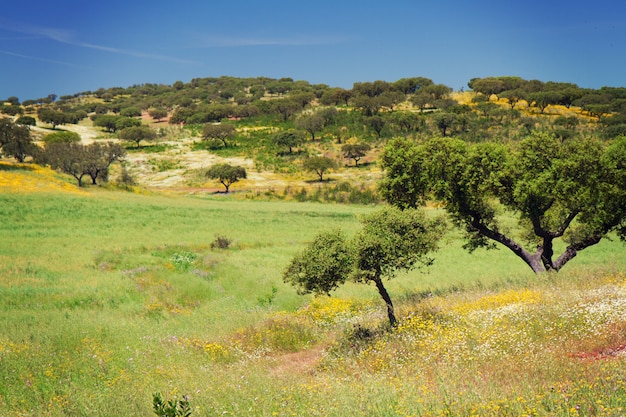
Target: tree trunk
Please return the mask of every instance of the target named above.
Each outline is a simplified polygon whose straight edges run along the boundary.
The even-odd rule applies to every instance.
[[[385,287],[384,286],[381,278],[378,277],[373,280],[375,283],[379,293],[385,302],[386,304],[388,317],[391,327],[396,327],[398,323],[396,318],[393,304],[389,295]]]

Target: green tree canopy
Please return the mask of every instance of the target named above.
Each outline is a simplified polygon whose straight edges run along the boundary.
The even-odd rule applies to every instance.
[[[441,202],[455,223],[465,231],[467,240],[466,249],[473,250],[480,247],[495,247],[495,243],[501,244],[523,260],[535,272],[550,270],[558,271],[582,250],[597,243],[609,233],[616,231],[623,240],[626,236],[626,137],[618,138],[609,145],[594,139],[562,141],[549,134],[533,134],[514,147],[490,143],[468,144],[462,141],[448,138],[434,138],[421,145],[402,139],[391,142],[384,151],[382,163],[386,173],[380,189],[388,201],[400,207],[416,207],[430,197]],[[503,227],[501,214],[517,216],[519,229],[510,231]],[[559,239],[565,243],[565,248],[560,255],[555,254],[555,243]]]
[[[224,147],[228,147],[228,141],[233,138],[236,134],[236,129],[234,125],[226,123],[212,124],[214,123],[207,123],[202,126],[202,135],[205,140],[217,140],[221,142]]]
[[[59,132],[54,132],[47,135],[42,138],[44,143],[61,142],[80,142],[81,138],[79,134],[75,132],[67,131],[57,131]]]
[[[139,148],[141,141],[150,141],[155,140],[157,136],[154,130],[147,126],[138,126],[128,127],[121,130],[118,135],[120,139],[131,142],[135,142],[137,148]]]
[[[237,182],[241,179],[245,179],[247,175],[245,168],[239,166],[235,166],[225,163],[214,165],[207,170],[205,174],[207,178],[214,179],[218,180],[225,188],[225,193],[228,193],[230,187],[233,183]]]
[[[341,150],[344,157],[345,158],[353,159],[355,162],[355,166],[358,166],[358,162],[370,151],[371,147],[368,143],[347,143],[342,146]]]
[[[417,264],[430,265],[433,260],[426,255],[437,249],[437,244],[445,229],[444,223],[440,220],[429,220],[422,211],[413,209],[403,210],[393,207],[389,207],[362,218],[362,228],[352,240],[348,241],[340,230],[323,231],[300,253],[295,256],[283,274],[284,281],[296,286],[299,293],[328,294],[349,279],[361,283],[374,283],[386,306],[388,318],[391,326],[396,326],[397,320],[392,300],[383,282],[383,278],[392,279],[398,271],[413,269]]]
[[[321,181],[322,183],[324,174],[328,172],[329,170],[336,169],[337,165],[336,161],[334,159],[322,156],[314,156],[308,158],[304,160],[303,167],[306,171],[314,172],[318,175],[320,183]]]
[[[28,156],[35,156],[37,153],[39,148],[33,143],[29,128],[24,125],[14,123],[10,118],[2,118],[0,121],[0,149],[4,155],[15,158],[18,162],[23,163]]]
[[[293,131],[280,131],[272,136],[272,142],[280,147],[287,147],[289,150],[290,155],[294,149],[292,148],[302,145],[305,141],[303,135]]]

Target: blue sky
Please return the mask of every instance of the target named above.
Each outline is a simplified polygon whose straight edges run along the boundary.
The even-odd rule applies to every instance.
[[[69,0],[30,0],[27,7],[17,1],[3,2],[0,14],[0,99],[16,96],[21,100],[40,98],[52,93],[62,95],[117,86],[126,87],[136,84],[186,82],[194,78],[219,76],[290,78],[348,88],[355,82],[380,80],[393,81],[404,77],[423,76],[456,89],[466,88],[470,78],[497,75],[516,75],[527,79],[572,82],[582,87],[626,86],[626,0],[535,0],[515,1],[389,0],[385,1],[349,0],[284,1],[280,0],[177,1],[115,0],[92,2]]]

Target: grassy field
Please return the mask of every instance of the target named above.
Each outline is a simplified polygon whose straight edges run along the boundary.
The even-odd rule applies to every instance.
[[[152,394],[159,392],[166,400],[188,398],[194,416],[455,416],[459,415],[616,416],[626,414],[626,247],[618,241],[606,241],[583,252],[559,274],[533,275],[522,262],[504,250],[467,254],[451,233],[429,271],[403,275],[389,283],[389,291],[398,305],[401,324],[395,332],[386,330],[384,309],[373,287],[349,284],[328,298],[301,297],[280,278],[291,257],[322,228],[340,227],[351,233],[358,227],[358,217],[375,207],[286,202],[247,201],[227,196],[172,197],[95,189],[80,191],[48,171],[0,170],[0,416],[152,416]]]

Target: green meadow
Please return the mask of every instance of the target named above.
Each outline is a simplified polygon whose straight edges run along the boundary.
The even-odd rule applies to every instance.
[[[168,196],[96,189],[80,192],[0,192],[0,416],[151,416],[153,394],[158,393],[166,400],[188,399],[193,416],[598,416],[617,416],[626,414],[626,247],[619,240],[605,241],[584,251],[558,274],[534,275],[524,263],[505,250],[465,252],[456,233],[448,233],[432,267],[400,276],[389,282],[389,290],[397,306],[401,325],[392,331],[386,328],[385,309],[374,288],[350,283],[328,297],[301,296],[282,281],[282,272],[290,260],[321,229],[339,227],[352,234],[359,226],[359,216],[377,209],[371,206],[242,200],[232,196]]]

